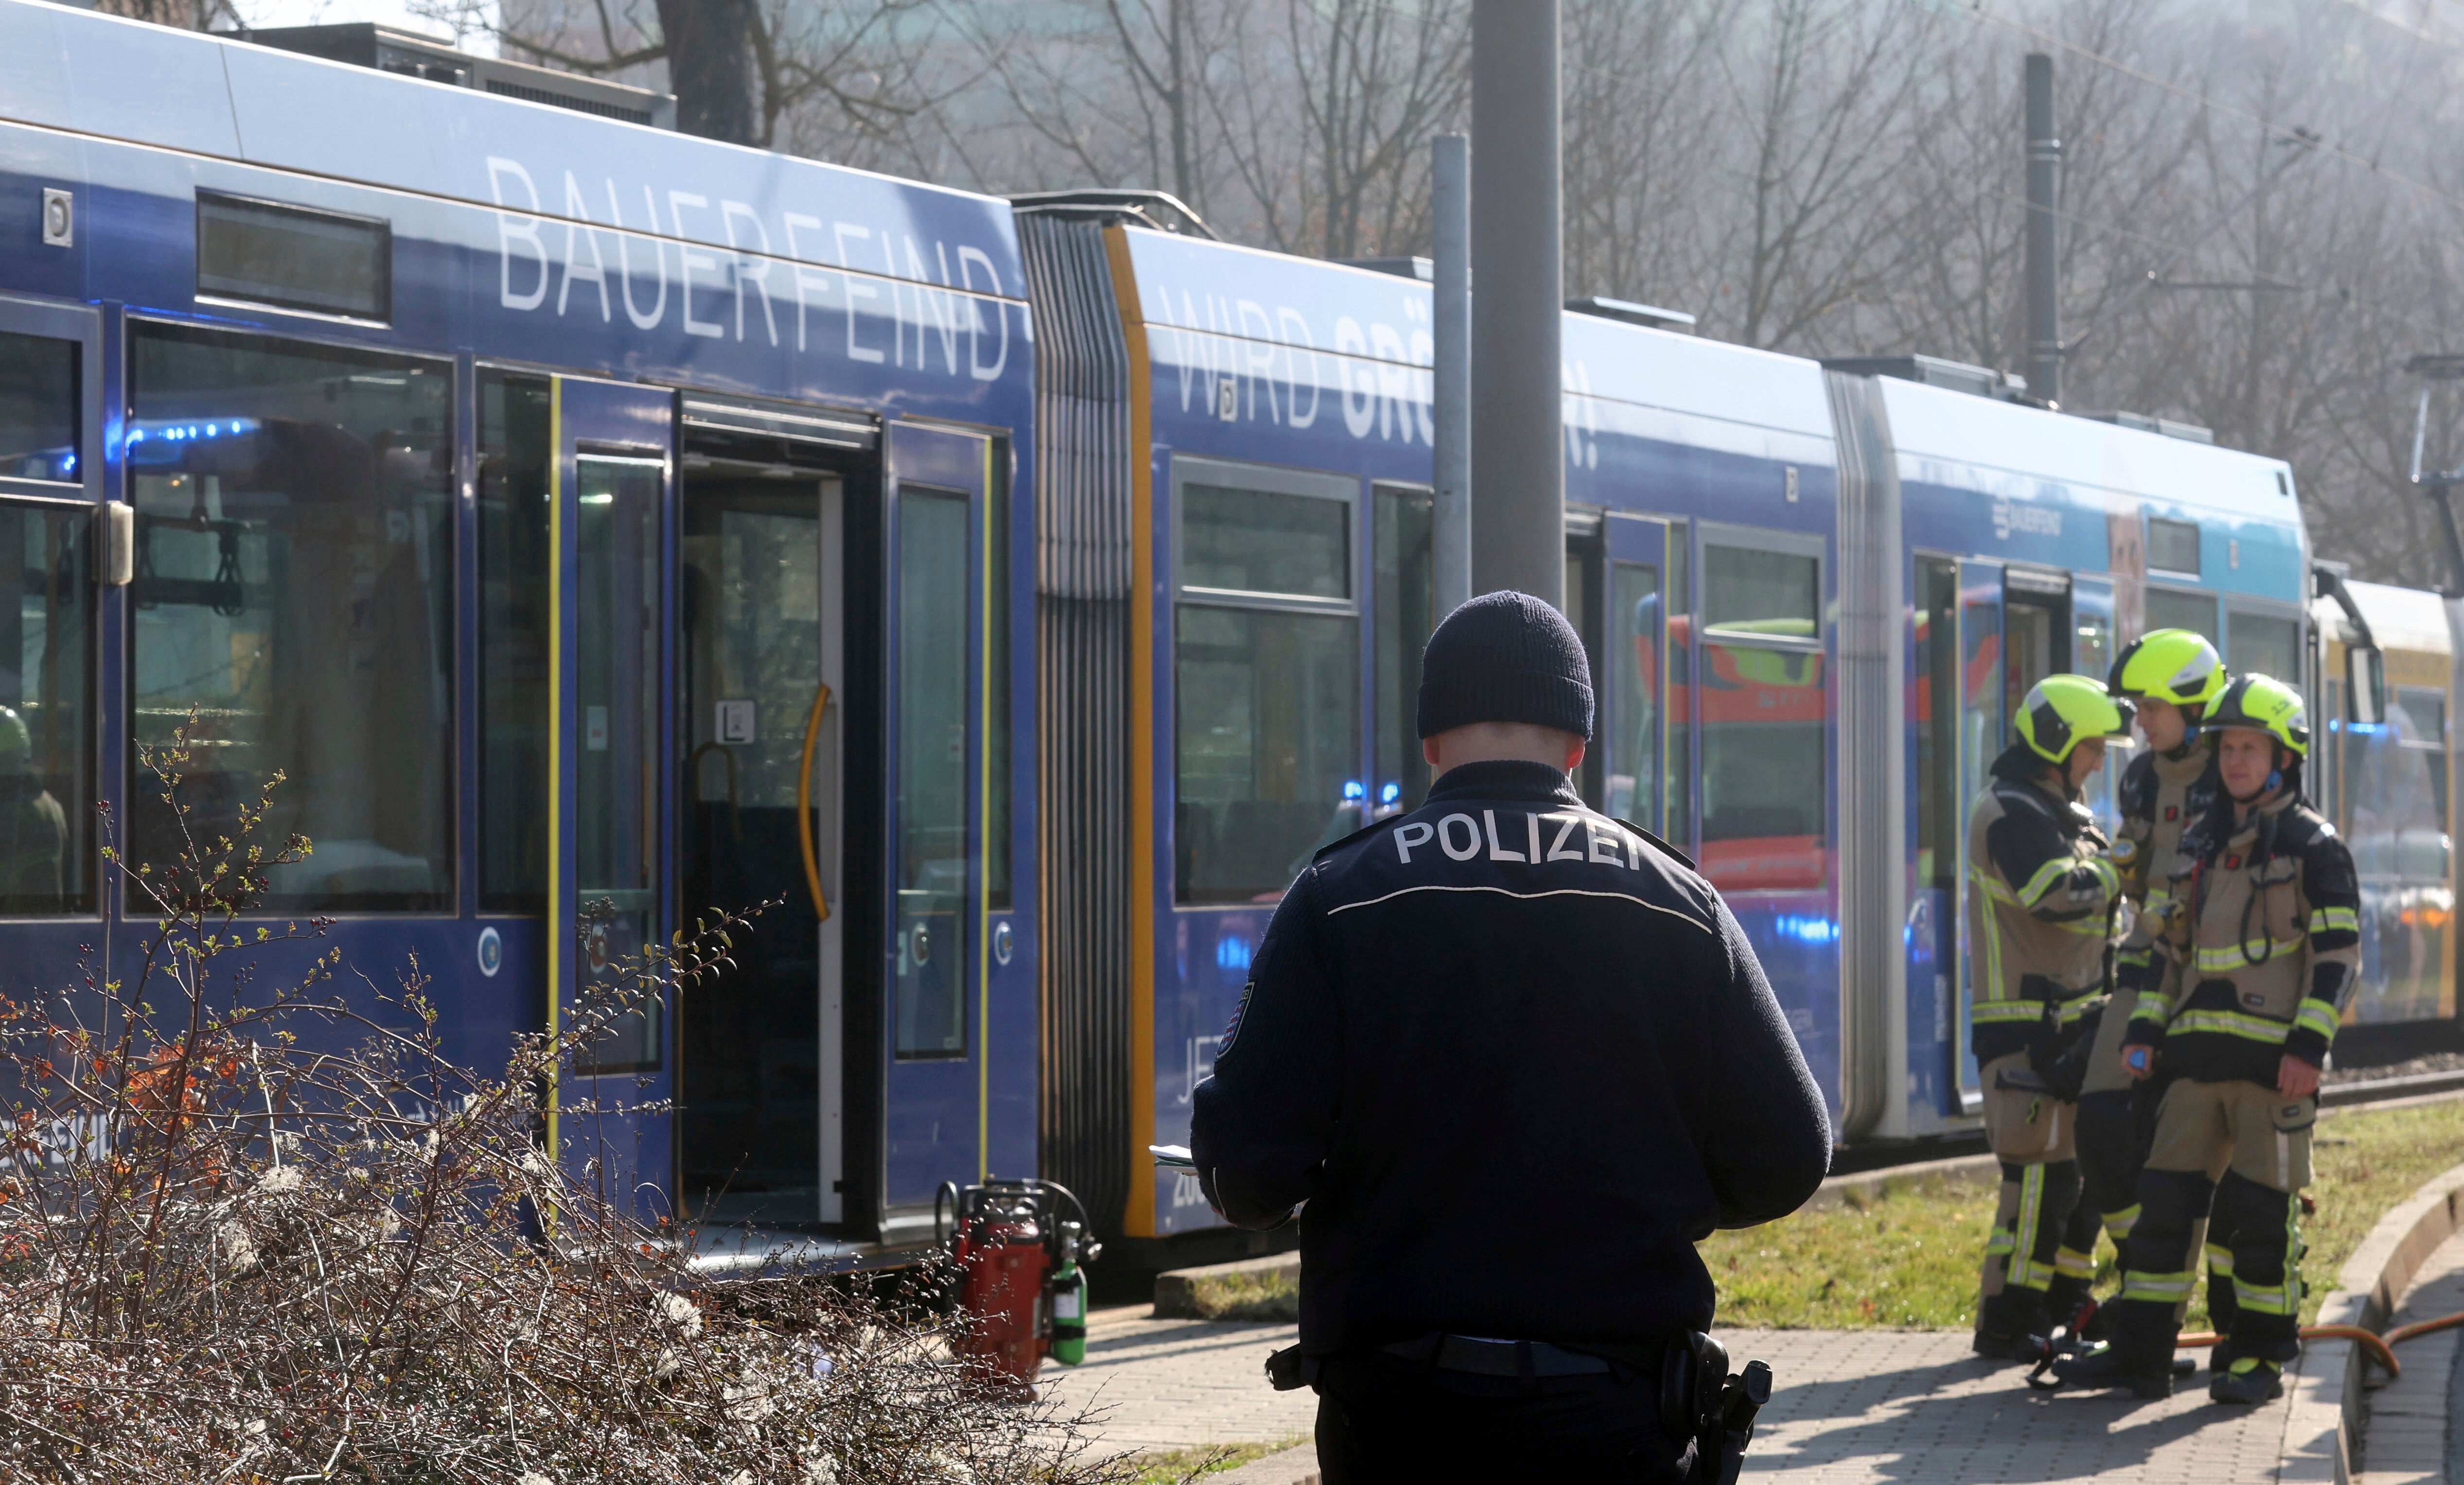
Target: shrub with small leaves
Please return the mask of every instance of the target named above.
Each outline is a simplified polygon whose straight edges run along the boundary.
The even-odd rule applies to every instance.
[[[313,849],[297,835],[268,851],[255,841],[279,775],[222,839],[184,833],[177,860],[131,869],[106,852],[106,868],[157,922],[127,975],[0,1006],[0,1480],[109,1482],[343,1480],[418,1485],[833,1485],[842,1482],[1101,1482],[1129,1474],[1089,1449],[1084,1419],[1010,1399],[958,1364],[928,1308],[778,1272],[715,1284],[694,1274],[693,1231],[639,1214],[584,1152],[546,1148],[548,1097],[570,1081],[572,1057],[650,996],[717,992],[748,917],[725,915],[624,964],[618,988],[546,1033],[517,1038],[501,1070],[483,1075],[445,1057],[426,977],[414,961],[388,988],[360,977],[348,995],[323,921],[255,923],[271,872]],[[144,759],[185,831],[188,733]],[[567,1122],[599,1110],[567,1097]]]

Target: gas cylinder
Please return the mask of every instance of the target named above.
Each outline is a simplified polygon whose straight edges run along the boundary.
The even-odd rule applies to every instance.
[[[1065,1220],[1059,1224],[1059,1265],[1049,1281],[1050,1353],[1054,1361],[1066,1365],[1077,1365],[1085,1360],[1087,1336],[1085,1277],[1077,1263],[1083,1231],[1080,1223]]]

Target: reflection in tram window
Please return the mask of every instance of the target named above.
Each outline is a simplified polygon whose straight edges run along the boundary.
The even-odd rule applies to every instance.
[[[1823,657],[1819,652],[1770,649],[1708,641],[1703,646],[1703,780],[1702,865],[1710,881],[1727,891],[1818,889],[1825,879],[1827,765]]]
[[[1940,559],[1919,558],[1916,563],[1917,600],[1910,718],[1915,736],[1918,824],[1918,886],[1947,892],[1956,887],[1962,827],[1957,753],[1957,721],[1960,697],[1956,565]]]
[[[2362,1021],[2401,1021],[2441,1016],[2450,1010],[2443,998],[2446,935],[2452,931],[2453,906],[2447,820],[2444,697],[2433,689],[2393,686],[2383,723],[2340,725],[2343,829],[2363,884],[2365,964],[2354,1016]]]
[[[1417,702],[1422,654],[1434,625],[1432,496],[1424,492],[1380,488],[1375,494],[1375,591],[1376,763],[1372,816],[1412,810],[1424,800],[1430,781],[1417,733]]]
[[[1668,618],[1665,641],[1668,663],[1667,698],[1670,716],[1665,731],[1667,748],[1662,834],[1667,840],[1689,852],[1693,850],[1693,751],[1691,689],[1693,680],[1693,624],[1691,600],[1689,529],[1685,521],[1670,521],[1665,545],[1667,575],[1665,601]]]
[[[79,468],[77,344],[67,341],[0,331],[0,477],[74,483],[83,477]]]
[[[1706,545],[1705,556],[1704,613],[1706,632],[1747,632],[1775,637],[1809,639],[1819,637],[1817,619],[1819,601],[1817,559],[1808,556],[1719,545]]]
[[[1182,584],[1188,587],[1226,592],[1287,594],[1324,600],[1350,597],[1350,505],[1313,497],[1220,487],[1192,482],[1182,489]]]
[[[580,937],[574,981],[584,998],[616,989],[620,966],[643,952],[656,935],[662,848],[657,801],[660,580],[659,533],[665,469],[663,460],[581,455],[575,460],[575,562],[572,576],[576,633],[574,695],[580,724],[573,786],[574,881]],[[623,1014],[576,1062],[580,1072],[648,1071],[662,1062],[660,1003],[654,996]]]
[[[52,914],[89,909],[93,903],[90,866],[93,821],[88,719],[88,665],[92,580],[86,560],[90,518],[83,510],[0,505],[0,914]]]
[[[966,904],[968,852],[969,594],[969,507],[964,498],[907,488],[897,503],[897,818],[895,1046],[898,1056],[964,1055],[968,1034],[966,994],[970,936]]]
[[[2299,632],[2294,619],[2236,611],[2229,615],[2228,665],[2237,674],[2256,674],[2274,676],[2299,688],[2304,681],[2299,659]]]
[[[1357,827],[1358,668],[1356,621],[1349,617],[1182,605],[1179,610],[1176,680],[1177,752],[1176,829],[1178,901],[1195,904],[1276,901],[1317,849]]]
[[[1661,695],[1661,600],[1657,568],[1647,565],[1617,563],[1612,569],[1613,662],[1617,668],[1614,694],[1617,713],[1610,726],[1607,812],[1657,831],[1656,808],[1663,794],[1659,765],[1662,725]]]
[[[2214,595],[2209,593],[2162,587],[2151,585],[2145,588],[2143,598],[2145,621],[2143,632],[2168,628],[2186,629],[2200,634],[2211,643],[2220,642]]]
[[[546,903],[549,761],[549,479],[551,426],[548,378],[483,372],[479,388],[478,567],[479,760],[479,903],[483,911],[542,914]]]
[[[297,831],[314,839],[314,855],[272,872],[274,910],[436,911],[450,906],[451,878],[448,773],[452,584],[451,365],[187,328],[144,324],[133,336],[127,454],[139,545],[133,605],[132,748],[163,743],[194,714],[199,746],[186,795],[192,829],[220,829],[280,770],[266,826],[271,840]],[[131,789],[131,858],[166,862],[177,849],[170,816],[153,789]]]

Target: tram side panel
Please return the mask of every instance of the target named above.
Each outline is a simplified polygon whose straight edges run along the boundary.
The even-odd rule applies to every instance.
[[[33,124],[0,130],[0,189],[32,223],[42,188],[71,188],[79,211],[75,244],[11,252],[0,291],[79,299],[145,305],[136,336],[178,343],[201,322],[253,353],[324,346],[381,379],[437,377],[452,390],[431,421],[393,420],[360,434],[387,469],[415,454],[416,480],[473,467],[473,403],[452,354],[958,421],[1012,432],[1017,486],[1000,470],[995,498],[1025,485],[1033,446],[1024,435],[1029,329],[1006,211],[997,203],[734,151],[549,110],[266,53],[233,64],[273,70],[247,90],[223,85],[224,43],[175,35],[167,67],[212,76],[210,106],[100,119],[96,101],[130,94],[124,46],[159,31],[10,3],[0,12],[14,55],[51,57],[67,89],[51,122],[93,131],[79,140]],[[388,546],[414,546],[425,595],[418,633],[451,637],[420,686],[441,694],[420,776],[431,812],[459,822],[441,847],[413,853],[336,814],[300,821],[320,841],[320,872],[358,870],[361,890],[299,880],[281,906],[341,914],[327,940],[378,977],[415,951],[435,981],[451,1054],[485,1066],[539,1013],[539,922],[517,900],[482,893],[488,835],[524,817],[477,808],[488,702],[470,677],[482,661],[473,491],[445,483],[421,503],[364,510],[374,568],[389,571]],[[174,398],[142,356],[134,381],[115,374],[87,411],[86,443],[105,466],[108,494],[160,505],[171,480],[215,477],[234,503],[266,464],[227,440],[234,417],[263,424],[280,400],[207,381]],[[303,313],[265,286],[239,283],[204,297],[196,245],[202,191],[383,226],[384,297]],[[130,687],[160,669],[187,594],[187,560],[168,533],[148,592],[105,589],[98,617],[98,796],[126,819]],[[364,185],[240,164],[232,107],[251,110],[250,140],[307,140],[355,156]],[[977,1100],[1032,1101],[1033,1050],[1006,983],[991,1029],[1004,1043]],[[11,942],[64,963],[95,933],[74,923],[11,925]],[[1033,790],[1016,787],[1032,749],[1012,746],[1013,831],[1031,839]],[[143,915],[125,912],[105,938],[117,963],[133,959]],[[302,709],[341,701],[301,671],[288,682]],[[297,503],[265,507],[304,559]],[[1012,637],[1009,695],[1023,711],[1033,694]],[[850,966],[850,993],[879,993],[886,966]],[[427,887],[400,905],[383,883],[415,871]],[[408,620],[369,632],[377,650],[409,641]],[[242,531],[243,610],[258,579]],[[970,1132],[963,1178],[991,1157]],[[1032,880],[1018,883],[1017,918],[1031,914]],[[378,137],[421,142],[418,150],[372,147]],[[134,626],[136,676],[119,663]],[[136,403],[130,425],[99,414]],[[676,765],[661,718],[662,769]],[[280,413],[313,430],[335,418]],[[1031,920],[1012,945],[1033,955]],[[190,441],[189,421],[224,426]],[[1011,1140],[1002,1163],[1031,1158]]]

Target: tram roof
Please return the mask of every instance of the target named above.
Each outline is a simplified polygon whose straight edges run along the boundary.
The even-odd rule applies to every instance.
[[[731,251],[759,247],[749,232],[776,232],[790,213],[808,234],[796,245],[762,239],[770,252],[887,277],[1024,297],[1009,207],[1001,199],[580,113],[573,110],[34,0],[0,0],[0,120],[498,209],[504,206],[608,227],[615,212],[647,212],[652,234]],[[1000,286],[958,279],[963,265],[936,260],[939,243],[968,246],[992,257]],[[644,216],[616,223],[640,234]]]
[[[2435,592],[2347,579],[2345,587],[2370,627],[2374,638],[2382,650],[2447,656],[2453,653],[2447,601]],[[2313,620],[2332,634],[2341,636],[2345,629],[2342,610],[2332,599],[2321,598],[2312,603]]]

